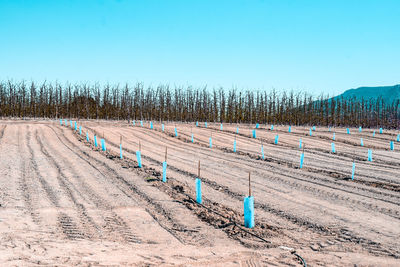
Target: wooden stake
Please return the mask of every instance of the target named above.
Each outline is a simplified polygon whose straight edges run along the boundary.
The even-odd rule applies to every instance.
[[[167,162],[167,147],[166,145],[165,152],[165,162]]]
[[[120,145],[122,145],[122,135],[120,135]]]
[[[141,153],[141,141],[139,139],[139,150]]]
[[[200,159],[198,162],[198,178],[200,178]]]
[[[249,198],[251,195],[251,172],[249,172],[249,177],[248,175],[249,183]]]

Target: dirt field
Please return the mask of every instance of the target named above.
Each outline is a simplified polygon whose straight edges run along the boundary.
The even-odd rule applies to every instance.
[[[250,137],[255,125],[240,125],[237,141],[237,153],[233,152],[233,143],[237,125],[224,124],[223,132],[218,124],[199,125],[177,123],[178,137],[174,134],[175,123],[166,123],[164,133],[157,122],[152,131],[146,121],[142,127],[125,122],[81,121],[82,135],[56,121],[2,121],[0,126],[0,266],[29,266],[42,265],[73,266],[122,265],[145,266],[301,266],[300,256],[311,266],[400,266],[400,143],[396,141],[397,132],[384,130],[373,137],[371,129],[350,129],[350,135],[342,128],[338,129],[317,128],[310,137],[308,127],[292,127],[292,132],[288,134],[288,126],[276,126],[271,132],[270,125],[261,125],[256,138]],[[248,193],[248,171],[252,178],[252,194],[255,199],[255,229],[248,229],[243,227],[243,199]],[[203,197],[203,206],[194,202],[198,160],[200,160]],[[93,135],[96,131],[99,138],[105,136],[107,153],[93,146]],[[161,174],[166,145],[168,149],[167,183],[161,183]],[[305,145],[304,167],[300,170],[299,138]],[[136,153],[140,139],[143,168],[137,168]],[[333,131],[336,135],[336,153],[330,153]],[[119,159],[120,135],[123,139],[123,160]],[[373,149],[373,162],[367,161],[367,148]],[[356,165],[355,180],[351,180],[353,159]],[[395,140],[395,151],[390,151],[389,142]],[[261,142],[264,149],[265,159],[261,159]],[[277,133],[279,137],[278,145],[273,143]],[[86,131],[90,135],[90,143],[86,142]],[[360,137],[364,142],[364,147],[360,147]],[[208,140],[212,135],[212,149]],[[195,142],[191,144],[191,131]]]

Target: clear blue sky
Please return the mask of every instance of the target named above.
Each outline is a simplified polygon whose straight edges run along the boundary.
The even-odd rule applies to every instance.
[[[0,0],[0,79],[71,82],[130,83],[143,82],[147,85],[157,85],[161,83],[215,87],[236,87],[244,89],[285,89],[306,90],[315,94],[322,92],[339,93],[346,89],[363,86],[391,85],[400,83],[400,1],[337,0],[333,1],[278,0],[274,1],[194,0],[93,1],[87,0],[64,1],[60,0],[40,1]]]

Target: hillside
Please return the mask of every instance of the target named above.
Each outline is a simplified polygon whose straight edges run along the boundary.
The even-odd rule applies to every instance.
[[[354,97],[358,100],[365,99],[363,100],[376,99],[380,97],[384,99],[385,103],[390,103],[393,101],[400,100],[400,84],[392,86],[369,87],[361,87],[354,89],[350,89],[339,95],[335,97],[337,99],[342,97],[345,98],[354,98]]]

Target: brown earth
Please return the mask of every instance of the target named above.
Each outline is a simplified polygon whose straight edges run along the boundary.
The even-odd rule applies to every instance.
[[[400,266],[400,144],[395,141],[395,151],[389,150],[389,142],[396,139],[397,132],[385,130],[383,134],[372,135],[373,130],[365,129],[360,133],[353,127],[349,136],[344,128],[328,129],[319,127],[309,136],[309,127],[292,127],[292,132],[288,134],[288,126],[276,126],[271,132],[270,125],[261,125],[256,138],[250,137],[255,125],[240,125],[239,134],[235,134],[237,125],[224,124],[223,132],[218,124],[196,127],[192,124],[177,123],[178,137],[174,135],[175,123],[166,123],[164,134],[159,123],[155,123],[152,131],[146,121],[144,127],[116,121],[79,121],[83,128],[82,136],[68,127],[60,126],[58,121],[20,121],[2,120],[0,124],[0,266],[30,266],[41,265],[74,266],[123,265],[146,266],[301,266],[300,256],[311,266]],[[248,193],[248,171],[252,174],[252,194],[255,199],[255,229],[246,229],[243,224],[243,199]],[[201,176],[203,191],[203,206],[195,202],[195,181],[199,159],[201,163]],[[93,135],[96,131],[99,138],[104,134],[107,152],[93,146]],[[160,181],[166,146],[168,150],[167,184]],[[304,168],[299,168],[300,153],[299,138],[305,145]],[[135,154],[140,140],[143,168],[138,168]],[[331,153],[332,132],[336,132],[336,153]],[[373,149],[373,162],[367,162],[367,148]],[[356,165],[355,181],[350,180],[353,159]],[[124,159],[119,159],[119,145],[121,135]],[[237,139],[237,153],[233,152],[233,139]],[[264,149],[265,159],[261,159],[261,142]],[[279,134],[279,143],[274,145],[274,137]],[[90,143],[86,142],[86,131],[90,137]],[[194,144],[190,141],[192,132],[194,136]],[[212,135],[212,149],[208,140]],[[365,146],[360,146],[361,136]]]

